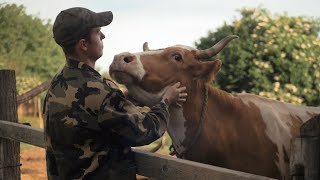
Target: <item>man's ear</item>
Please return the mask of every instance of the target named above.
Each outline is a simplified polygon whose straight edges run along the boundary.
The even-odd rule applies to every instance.
[[[85,39],[80,39],[77,44],[80,49],[86,51],[87,51],[87,44]]]
[[[202,62],[197,65],[197,66],[193,68],[193,74],[194,74],[196,78],[204,79],[206,83],[214,80],[221,67],[222,62],[220,60],[216,60],[214,61]]]

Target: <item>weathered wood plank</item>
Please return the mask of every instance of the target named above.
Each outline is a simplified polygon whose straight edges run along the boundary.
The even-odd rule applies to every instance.
[[[320,115],[318,115],[309,120],[300,127],[300,136],[303,137],[319,137],[320,135]]]
[[[290,174],[293,180],[320,180],[320,114],[305,123],[301,126],[300,131],[300,136],[292,141],[291,145],[290,170]]]
[[[182,179],[186,180],[191,179],[200,180],[204,179],[225,180],[271,180],[271,178],[264,177],[250,174],[217,167],[199,163],[194,162],[151,153],[139,150],[134,149],[135,157],[137,165],[138,173],[140,175],[157,179],[166,179],[171,180]],[[24,125],[2,121],[0,119],[0,137],[4,137],[9,138],[13,140],[20,141],[37,146],[44,148],[45,147],[43,129],[34,128]]]
[[[138,169],[138,174],[157,179],[175,180],[177,179],[190,180],[188,179],[197,180],[207,180],[211,179],[218,180],[264,180],[268,180],[273,179],[256,175],[246,173],[213,166],[195,162],[186,160],[178,159],[170,157],[152,153],[146,152],[139,150],[133,150],[136,152],[135,159],[137,163]]]
[[[44,133],[43,129],[35,128],[25,125],[16,123],[12,123],[1,120],[0,121],[0,137],[5,137],[5,138],[34,145],[40,147],[45,148],[44,137]]]
[[[302,151],[304,144],[303,146],[304,140],[303,142],[302,138],[295,138],[295,139],[291,141],[290,152],[290,175],[292,179],[293,180],[303,180],[304,178],[304,159]]]
[[[300,129],[301,138],[303,138],[303,153],[305,170],[304,171],[304,176],[305,180],[319,180],[320,178],[320,115],[317,116],[311,119],[302,125]]]
[[[20,104],[21,104],[33,98],[44,91],[47,90],[50,85],[51,80],[49,80],[39,85],[27,92],[17,97],[17,103]]]
[[[7,121],[16,122],[18,121],[17,113],[16,88],[15,72],[12,70],[0,70],[0,119],[3,119]],[[0,138],[0,180],[20,180],[20,143],[6,139]]]

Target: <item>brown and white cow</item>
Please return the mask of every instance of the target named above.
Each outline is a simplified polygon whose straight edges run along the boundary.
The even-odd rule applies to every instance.
[[[306,121],[320,112],[320,108],[298,106],[244,93],[233,95],[208,85],[216,77],[221,65],[221,60],[203,62],[198,60],[209,58],[215,55],[224,48],[227,43],[237,36],[228,36],[212,47],[206,50],[199,50],[189,47],[180,45],[156,50],[150,50],[145,46],[146,51],[138,53],[125,52],[115,56],[109,72],[116,81],[125,85],[130,93],[137,101],[150,106],[160,101],[162,94],[167,86],[179,81],[187,88],[188,98],[181,108],[174,106],[170,106],[170,120],[168,132],[173,141],[176,152],[181,158],[227,168],[275,178],[281,178],[288,177],[289,170],[290,140],[299,134],[299,127]]]

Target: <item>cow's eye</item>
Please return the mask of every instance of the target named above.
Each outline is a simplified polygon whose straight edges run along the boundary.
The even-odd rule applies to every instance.
[[[182,60],[182,56],[179,54],[174,54],[174,59],[177,61],[181,61]]]

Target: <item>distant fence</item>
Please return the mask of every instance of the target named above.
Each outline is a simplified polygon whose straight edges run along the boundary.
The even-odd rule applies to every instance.
[[[0,70],[0,180],[20,180],[20,160],[19,156],[20,152],[20,142],[34,145],[45,149],[44,138],[44,134],[43,129],[35,128],[20,124],[18,124],[17,111],[16,84],[14,71],[10,70]],[[151,153],[146,152],[139,150],[132,150],[134,151],[138,174],[144,176],[159,179],[174,180],[179,179],[188,180],[190,179],[203,180],[270,180],[270,178],[222,168],[181,159],[178,159]],[[296,163],[291,163],[295,170],[292,179],[297,180],[304,177],[307,163],[304,162],[304,159],[300,158],[297,165]],[[312,136],[317,135],[317,143],[319,140],[319,132],[313,131]],[[292,146],[297,149],[301,147],[298,143],[297,146]],[[312,164],[312,168],[316,168],[316,162]],[[25,95],[23,99],[27,99],[30,97]],[[311,178],[307,178],[304,180],[314,180]],[[310,148],[306,151],[310,153]],[[298,151],[303,153],[303,150]],[[310,143],[314,146],[314,143]]]

